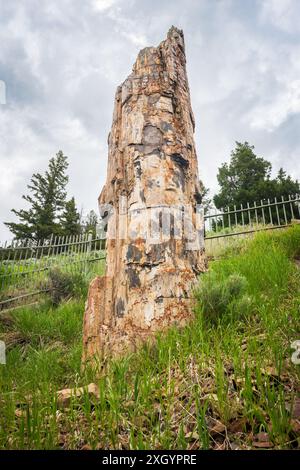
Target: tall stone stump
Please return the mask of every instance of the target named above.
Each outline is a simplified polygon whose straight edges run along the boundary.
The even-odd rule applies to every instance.
[[[201,198],[195,145],[193,136],[195,123],[191,106],[187,75],[183,32],[172,26],[166,38],[158,47],[148,47],[140,51],[132,72],[116,92],[112,127],[108,140],[108,167],[106,183],[99,198],[99,205],[107,231],[106,249],[107,254],[105,275],[94,279],[90,285],[84,318],[83,335],[83,361],[105,354],[120,355],[155,333],[175,324],[183,325],[192,317],[191,292],[199,274],[206,269],[203,234],[203,216],[201,212]]]

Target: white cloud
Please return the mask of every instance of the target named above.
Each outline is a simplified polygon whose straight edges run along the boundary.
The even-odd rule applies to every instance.
[[[0,222],[11,219],[10,208],[22,206],[21,197],[33,172],[44,170],[50,157],[61,149],[70,157],[70,173],[69,195],[74,195],[79,205],[88,210],[97,208],[97,197],[106,178],[107,136],[111,125],[113,102],[116,88],[130,72],[140,48],[156,45],[165,38],[167,31],[172,24],[183,28],[185,35],[188,73],[196,125],[196,138],[200,172],[206,185],[215,192],[217,188],[216,173],[222,162],[229,159],[235,140],[247,140],[255,145],[258,154],[271,160],[275,169],[282,165],[295,177],[300,177],[300,132],[299,85],[300,67],[299,0],[266,0],[260,2],[192,0],[177,0],[139,0],[54,0],[50,3],[31,0],[25,2],[0,0],[0,40],[1,46],[0,79],[6,83],[7,105],[0,105]],[[8,236],[8,231],[0,224],[0,239]]]
[[[125,38],[132,42],[132,44],[141,48],[143,48],[147,46],[147,40],[145,35],[143,34],[137,34],[133,32],[127,32],[125,31],[121,33]]]
[[[281,125],[293,114],[300,113],[300,80],[296,80],[286,85],[285,89],[281,90],[280,94],[268,104],[258,106],[251,110],[250,117],[249,115],[250,124],[253,128],[262,129],[271,132]]]
[[[271,22],[275,26],[280,29],[286,32],[291,33],[298,31],[300,31],[300,24],[299,20],[300,16],[300,4],[299,0],[265,0],[262,4],[261,18],[263,22]]]
[[[103,12],[107,10],[113,6],[116,2],[116,0],[93,0],[92,3],[93,6],[96,11]]]

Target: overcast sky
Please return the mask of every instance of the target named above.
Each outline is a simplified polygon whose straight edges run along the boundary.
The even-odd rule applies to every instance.
[[[184,30],[186,46],[188,74],[196,123],[196,139],[200,176],[213,193],[217,190],[216,172],[221,163],[229,159],[235,141],[248,141],[255,146],[257,153],[271,161],[275,172],[282,166],[294,177],[300,179],[300,0],[35,0],[0,0],[0,79],[6,83],[6,104],[0,104],[0,239],[11,237],[2,222],[14,219],[9,209],[22,207],[22,196],[33,172],[45,170],[48,159],[61,149],[70,158],[68,196],[75,196],[78,206],[86,212],[97,207],[97,197],[105,181],[107,158],[107,137],[111,124],[115,89],[129,74],[138,52],[142,47],[160,44],[172,24]]]

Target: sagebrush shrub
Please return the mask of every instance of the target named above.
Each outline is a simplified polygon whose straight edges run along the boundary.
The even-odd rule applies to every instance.
[[[53,305],[57,306],[63,300],[67,300],[73,297],[82,295],[86,288],[86,282],[82,273],[70,273],[64,272],[57,268],[56,268],[49,271],[49,278],[48,285],[50,296],[51,301]]]
[[[213,271],[202,276],[195,292],[196,306],[196,311],[200,310],[204,318],[210,322],[216,324],[225,314],[232,318],[240,317],[248,314],[252,306],[252,300],[250,296],[246,295],[247,287],[247,281],[244,276],[237,274],[233,274],[224,279],[219,279]]]
[[[247,287],[247,281],[245,277],[237,273],[231,275],[226,279],[225,284],[226,288],[228,291],[228,295],[232,298],[236,298],[243,294],[246,291]]]
[[[233,318],[244,318],[246,317],[253,312],[254,308],[254,303],[253,299],[250,295],[246,294],[242,295],[242,296],[237,298],[232,302],[231,307],[231,313]]]

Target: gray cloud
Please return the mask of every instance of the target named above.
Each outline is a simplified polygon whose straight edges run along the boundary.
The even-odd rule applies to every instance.
[[[22,206],[21,196],[32,173],[45,168],[49,158],[61,149],[69,156],[70,164],[69,192],[86,211],[96,207],[97,197],[106,177],[107,135],[110,129],[115,88],[129,74],[139,49],[148,45],[156,45],[164,38],[169,27],[174,24],[184,29],[187,53],[189,79],[196,124],[196,138],[201,176],[213,192],[217,189],[216,174],[218,166],[228,158],[236,140],[247,140],[256,146],[257,153],[273,162],[274,172],[282,165],[295,177],[300,177],[300,58],[300,2],[296,0],[153,0],[71,0],[56,0],[52,2],[0,0],[0,79],[5,81],[7,88],[7,104],[0,107],[0,221],[11,220],[10,208]],[[10,236],[5,227],[0,224],[0,239]]]

